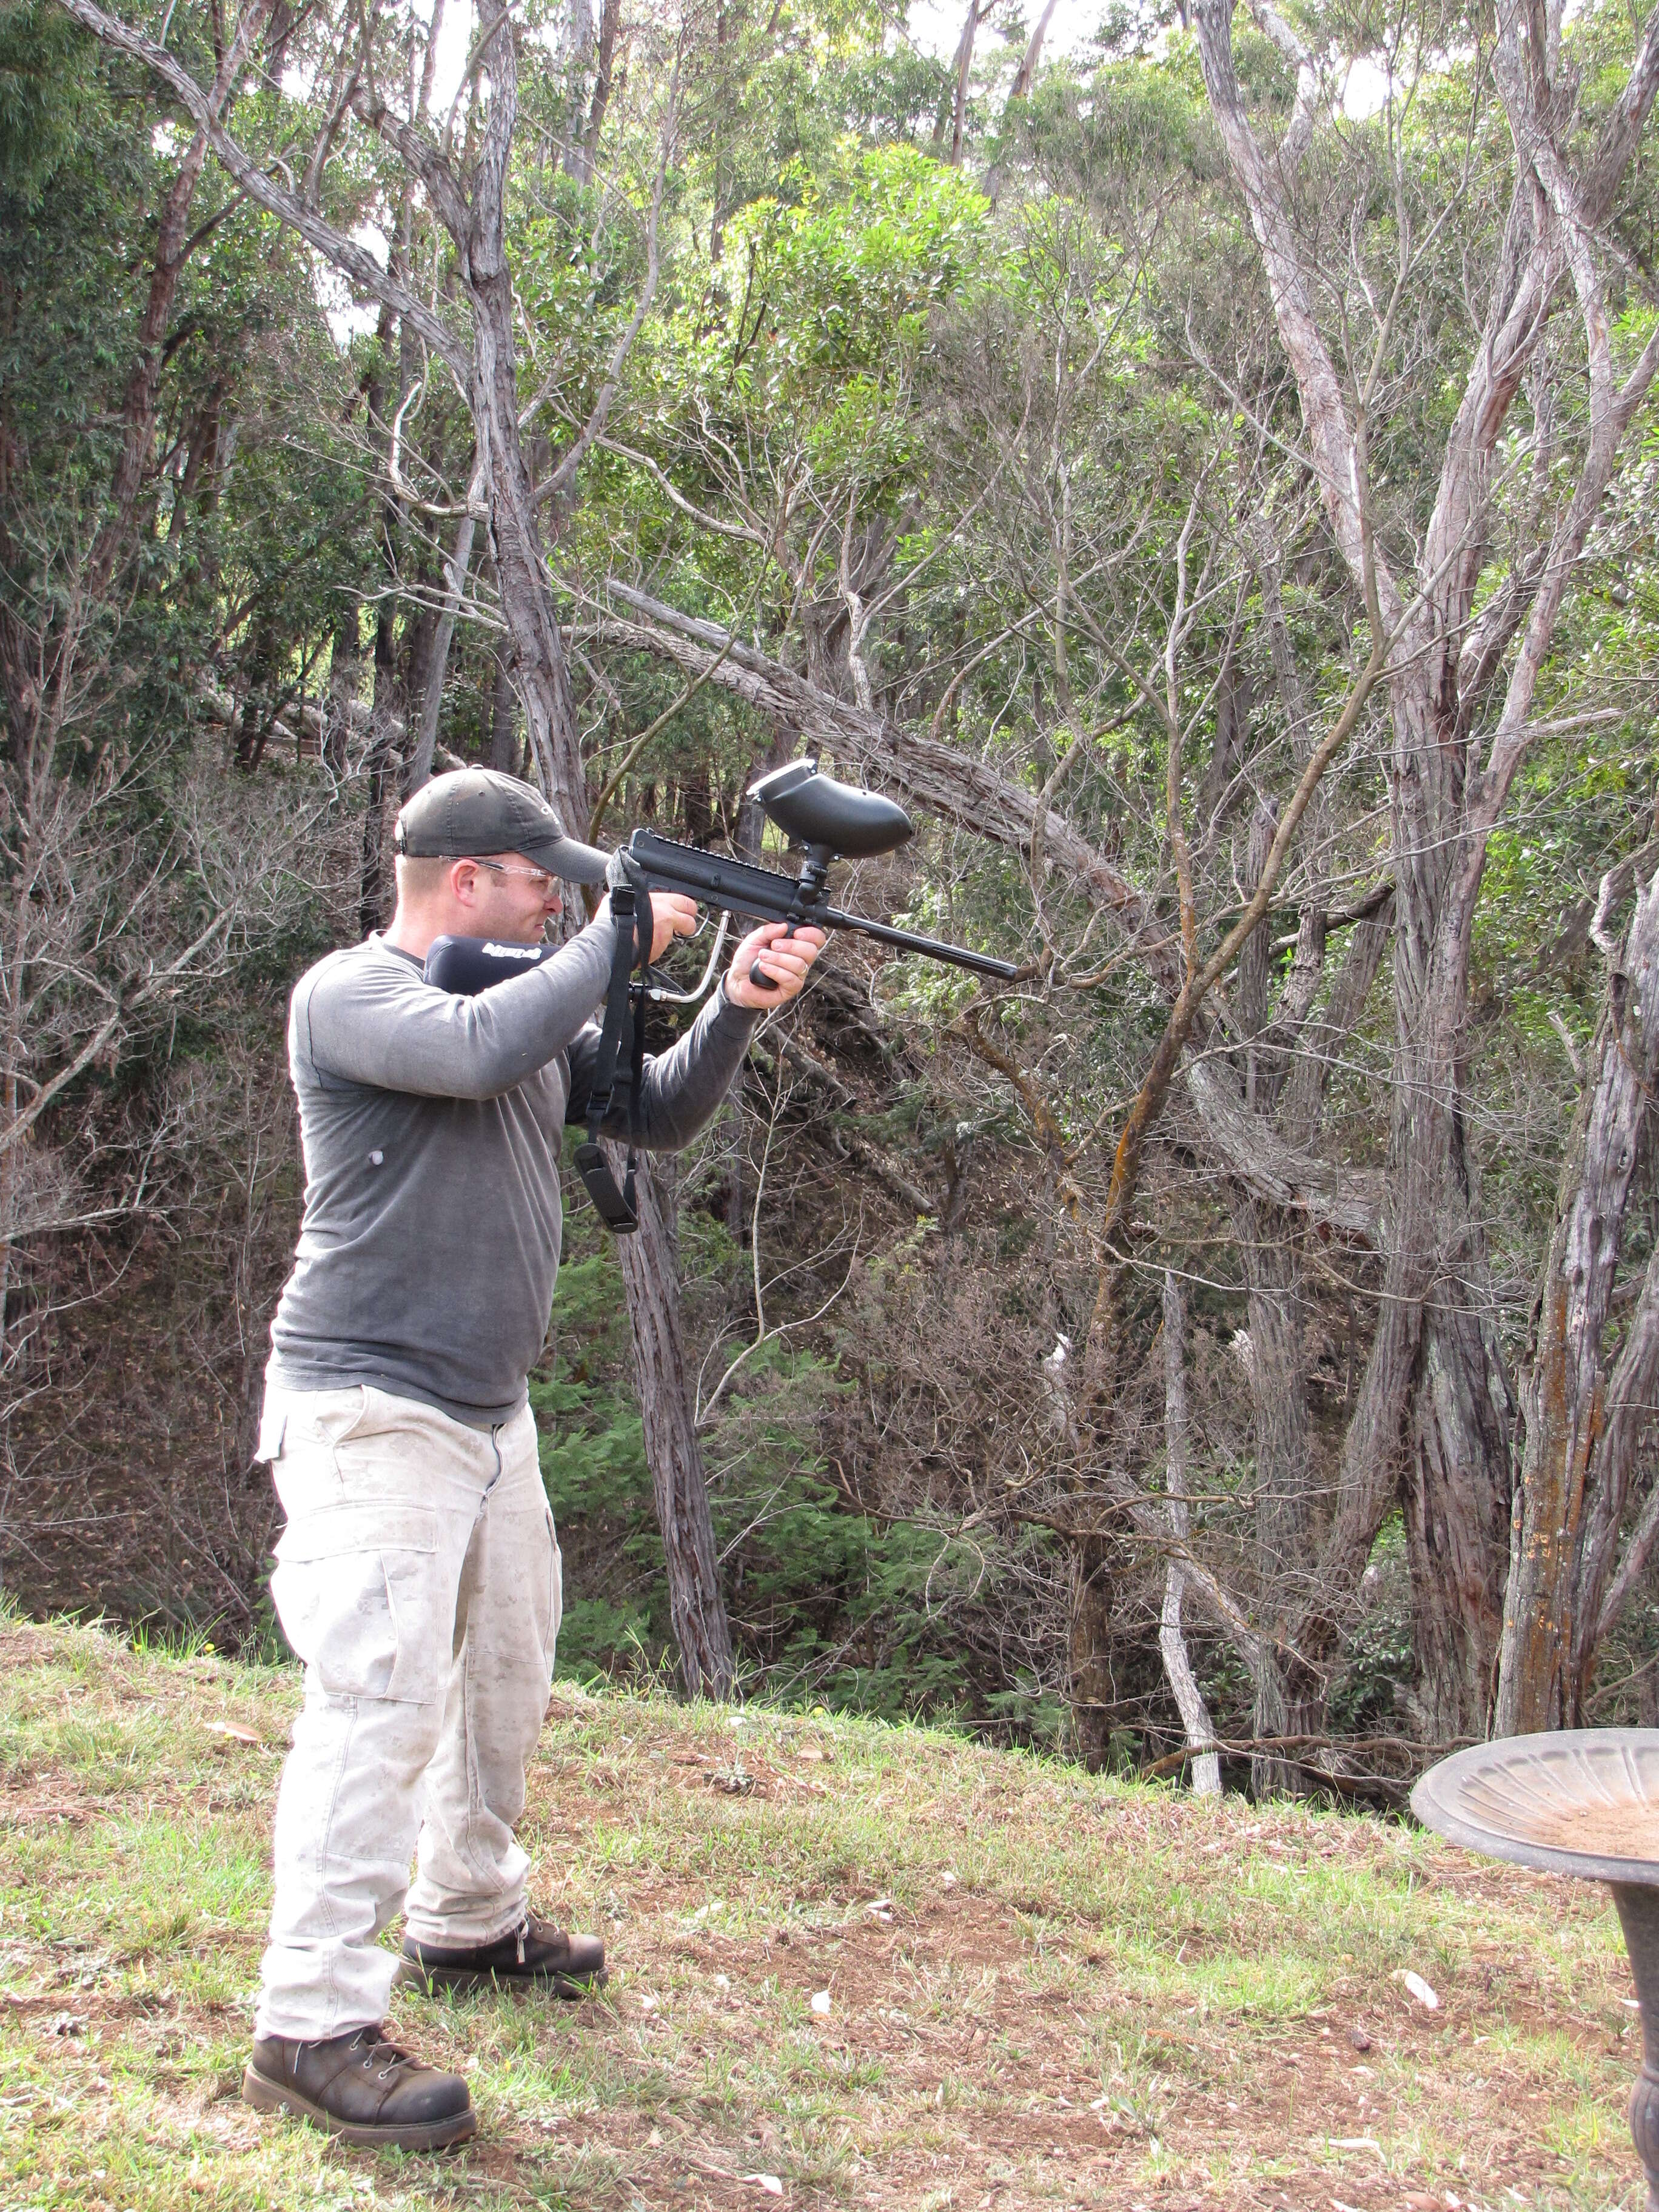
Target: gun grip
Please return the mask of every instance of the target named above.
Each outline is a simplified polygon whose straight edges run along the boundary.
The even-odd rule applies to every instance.
[[[751,963],[750,979],[752,985],[758,988],[768,991],[774,991],[781,988],[775,981],[763,974],[757,963]],[[784,939],[795,934],[796,925],[791,922],[782,933]],[[774,939],[775,943],[782,939]]]

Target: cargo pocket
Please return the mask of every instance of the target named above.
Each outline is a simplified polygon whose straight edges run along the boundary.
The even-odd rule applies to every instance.
[[[330,1695],[425,1704],[437,1695],[448,1654],[448,1636],[441,1625],[436,1516],[424,1510],[343,1504],[305,1513],[291,1521],[276,1544],[271,1594],[289,1642],[323,1690]]]

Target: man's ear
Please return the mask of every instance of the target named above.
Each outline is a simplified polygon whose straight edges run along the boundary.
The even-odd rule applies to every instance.
[[[452,892],[457,902],[465,906],[476,904],[478,883],[478,869],[476,862],[469,859],[462,859],[456,861],[449,871],[449,883]]]

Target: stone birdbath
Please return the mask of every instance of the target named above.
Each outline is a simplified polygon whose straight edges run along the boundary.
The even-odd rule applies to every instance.
[[[1425,1772],[1412,1792],[1411,1808],[1419,1820],[1458,1845],[1529,1868],[1605,1882],[1610,1887],[1633,1972],[1644,2039],[1644,2062],[1629,2104],[1632,2132],[1647,2179],[1646,2212],[1659,2212],[1659,1729],[1595,1729],[1499,1739],[1456,1753]]]

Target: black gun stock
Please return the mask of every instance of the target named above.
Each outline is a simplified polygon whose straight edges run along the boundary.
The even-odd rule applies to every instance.
[[[626,849],[646,889],[681,893],[750,920],[860,933],[903,952],[915,953],[988,976],[1012,981],[1020,971],[1013,963],[845,912],[822,899],[823,875],[810,860],[800,878],[706,851],[641,829],[634,833]]]

